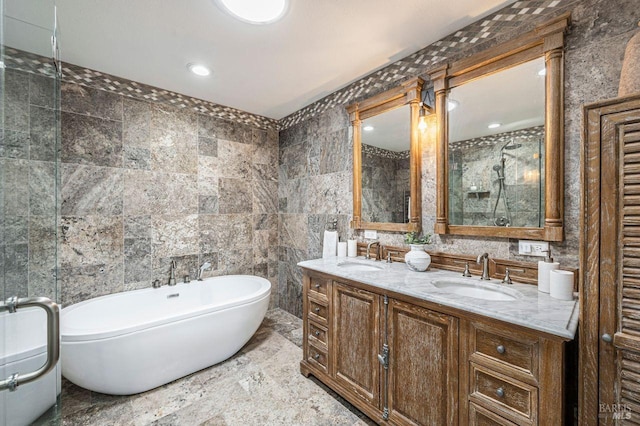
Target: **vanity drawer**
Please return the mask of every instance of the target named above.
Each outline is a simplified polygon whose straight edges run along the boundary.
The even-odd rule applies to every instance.
[[[472,327],[471,351],[472,355],[472,360],[481,363],[486,360],[493,361],[497,361],[505,366],[514,368],[517,372],[534,379],[533,383],[537,380],[538,374],[538,340],[524,335],[515,337],[513,331],[508,335],[497,332],[485,330],[484,325],[478,324],[473,324]],[[519,378],[526,379],[526,377],[517,377]]]
[[[326,373],[328,372],[327,366],[328,364],[327,357],[327,353],[326,351],[315,346],[309,343],[308,357],[307,361],[313,366],[321,370]]]
[[[327,325],[328,311],[328,307],[325,302],[324,302],[310,298],[308,300],[308,314],[309,318],[323,325]]]
[[[327,328],[313,322],[314,321],[309,321],[308,325],[309,335],[309,339],[314,340],[314,339],[326,347],[328,339],[328,332]]]
[[[520,382],[502,374],[490,370],[472,363],[471,366],[470,401],[517,423],[530,424],[535,424],[537,416],[537,404],[538,396],[536,387]]]
[[[505,419],[494,413],[482,407],[472,403],[469,406],[469,426],[515,426],[515,423]]]
[[[327,298],[329,293],[330,280],[313,276],[310,276],[308,282],[308,289],[309,295],[312,295],[316,297],[320,296],[322,298]]]

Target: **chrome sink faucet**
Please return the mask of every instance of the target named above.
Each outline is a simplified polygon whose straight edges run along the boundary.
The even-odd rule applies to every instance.
[[[488,253],[483,253],[477,257],[477,264],[482,264],[482,274],[480,278],[482,280],[490,280],[489,272],[488,263],[489,256]]]
[[[380,245],[379,241],[370,241],[367,246],[365,259],[371,259],[370,252],[371,247],[374,245],[376,245],[379,252],[380,246]],[[376,260],[380,260],[378,255],[376,258]]]

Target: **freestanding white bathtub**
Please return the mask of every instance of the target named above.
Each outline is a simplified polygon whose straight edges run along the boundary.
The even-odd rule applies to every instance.
[[[271,285],[267,279],[245,275],[232,275],[213,278],[170,287],[150,288],[109,295],[92,299],[64,308],[61,314],[61,348],[62,374],[73,383],[90,390],[113,395],[128,395],[146,391],[225,360],[242,348],[260,326],[268,307]]]
[[[4,379],[15,373],[26,374],[38,369],[45,364],[47,357],[47,320],[45,312],[38,308],[22,308],[13,313],[0,313],[0,377]],[[60,368],[58,364],[54,369],[35,381],[20,385],[12,393],[8,390],[0,391],[0,426],[23,426],[31,423],[56,403],[57,396],[60,392],[61,386]]]

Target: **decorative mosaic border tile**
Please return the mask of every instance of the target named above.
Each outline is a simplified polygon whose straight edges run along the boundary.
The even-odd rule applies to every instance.
[[[367,154],[384,158],[399,160],[408,159],[410,156],[410,152],[409,150],[397,152],[398,151],[392,151],[366,144],[362,144],[362,150],[363,154]]]
[[[68,63],[62,63],[63,81],[110,92],[140,100],[168,105],[202,114],[243,124],[263,129],[273,129],[278,130],[278,121],[230,107],[224,106],[122,78]],[[53,76],[55,71],[50,58],[4,46],[4,62],[6,67],[32,73]]]
[[[523,138],[544,137],[544,126],[538,126],[534,127],[508,132],[480,137],[451,143],[450,146],[450,150],[464,150],[472,148],[476,148],[495,145],[498,143],[505,143],[515,138]]]
[[[148,85],[117,77],[97,71],[67,63],[63,63],[63,81],[69,82],[115,93],[135,99],[168,105],[213,117],[227,120],[263,129],[278,129],[278,121],[273,119],[243,111],[238,109],[217,104]]]
[[[45,57],[35,54],[6,46],[2,46],[3,56],[3,67],[14,69],[31,73],[46,75],[52,77],[55,75],[55,69],[50,58]]]
[[[372,95],[388,87],[389,83],[422,75],[439,63],[452,59],[471,49],[499,36],[515,31],[521,31],[525,24],[532,28],[535,23],[548,19],[550,15],[558,15],[570,9],[578,0],[522,0],[514,3],[426,47],[375,72],[280,120],[279,127],[283,130],[305,121],[334,107],[351,103],[368,95]]]

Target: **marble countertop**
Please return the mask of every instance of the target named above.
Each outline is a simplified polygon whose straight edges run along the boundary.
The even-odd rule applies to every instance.
[[[408,269],[404,263],[395,263],[389,264],[385,262],[366,260],[362,257],[352,258],[343,258],[331,257],[300,262],[298,266],[312,270],[359,282],[401,294],[525,327],[569,339],[573,339],[578,325],[579,309],[577,297],[572,301],[558,300],[545,293],[539,292],[535,285],[515,283],[511,285],[501,284],[499,280],[482,281],[476,276],[469,278],[462,277],[460,273],[432,268],[425,272],[415,272]],[[433,283],[439,280],[455,280],[466,284],[486,286],[502,291],[515,297],[517,299],[505,301],[488,300],[453,294],[449,290],[435,287]],[[340,265],[346,262],[373,265],[382,269],[372,271],[351,270]]]

